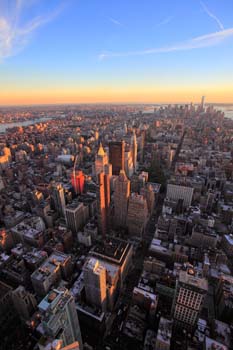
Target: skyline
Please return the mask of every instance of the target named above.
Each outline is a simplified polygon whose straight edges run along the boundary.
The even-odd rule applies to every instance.
[[[233,4],[231,0],[188,1],[178,0],[176,4],[167,0],[159,4],[149,0],[145,4],[136,0],[133,5],[120,0],[115,4],[104,0],[100,3],[95,0],[91,2],[50,0],[49,4],[44,0],[2,0],[0,6],[0,105],[54,104],[77,103],[176,103],[199,102],[202,95],[207,96],[207,103],[233,103],[233,69],[231,63],[233,55],[233,23],[231,19]]]

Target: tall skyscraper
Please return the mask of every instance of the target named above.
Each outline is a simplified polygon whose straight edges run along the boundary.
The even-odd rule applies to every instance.
[[[205,107],[205,96],[202,96],[201,103],[201,107],[203,111]]]
[[[78,170],[79,171],[73,171],[71,177],[71,179],[72,185],[74,189],[76,194],[82,194],[84,190],[85,177],[82,171]]]
[[[125,146],[125,142],[123,141],[119,141],[121,142],[110,142],[109,145],[109,161],[112,165],[112,174],[115,175],[119,175],[120,171],[123,170],[124,170],[124,158]]]
[[[109,217],[110,197],[110,180],[109,175],[105,174],[102,172],[98,174],[98,180],[99,186],[97,194],[98,206],[98,222],[99,230],[102,234],[103,238],[105,238],[109,225]]]
[[[137,168],[137,140],[135,130],[133,130],[133,135],[131,141],[132,157],[133,161],[134,171],[135,172]]]
[[[108,156],[106,152],[104,150],[101,143],[100,144],[99,149],[97,154],[95,158],[95,174],[97,177],[100,172],[104,172],[105,165],[109,164],[108,163]]]
[[[62,216],[64,216],[65,212],[65,198],[64,189],[61,184],[56,184],[58,185],[53,185],[52,190],[52,194],[51,194],[54,205],[57,212]]]
[[[132,193],[129,199],[128,213],[127,218],[127,225],[129,233],[132,236],[138,237],[138,238],[142,239],[146,223],[147,223],[148,211],[146,199],[141,195],[139,195],[136,193]]]
[[[88,219],[89,215],[89,211],[87,207],[83,205],[85,204],[75,201],[74,202],[66,206],[65,211],[65,215],[67,227],[74,233],[78,233],[78,232],[84,225]]]
[[[125,173],[124,170],[121,170],[115,184],[114,201],[114,221],[116,226],[119,227],[126,227],[126,223],[128,207],[128,202],[130,194],[130,182]]]
[[[206,294],[208,290],[208,283],[206,279],[195,275],[195,271],[192,269],[185,271],[180,271],[179,278],[177,279],[176,290],[173,305],[173,313],[174,323],[176,327],[183,328],[191,332],[196,325],[203,303]]]
[[[107,299],[106,290],[106,270],[96,258],[92,257],[87,260],[83,270],[84,274],[84,281],[86,297],[87,302],[91,304],[92,306],[96,306],[104,311],[106,310],[106,297]]]
[[[46,336],[51,337],[55,339],[62,340],[62,345],[67,346],[77,341],[81,350],[83,349],[83,347],[80,328],[74,299],[67,289],[60,287],[60,288],[52,290],[41,302],[39,305],[39,309],[44,315],[42,318],[42,325]]]

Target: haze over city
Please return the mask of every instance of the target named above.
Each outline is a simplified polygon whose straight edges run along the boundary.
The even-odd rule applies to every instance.
[[[198,102],[203,94],[208,96],[208,101],[214,103],[232,103],[233,79],[232,59],[233,55],[233,2],[229,0],[209,0],[204,2],[195,0],[133,1],[120,0],[116,1],[37,0],[0,0],[0,105],[29,104],[80,103],[177,103]]]

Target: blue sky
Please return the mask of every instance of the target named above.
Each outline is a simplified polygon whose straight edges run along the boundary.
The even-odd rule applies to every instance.
[[[206,0],[201,2],[197,0],[133,0],[20,0],[0,0],[0,96],[0,103],[24,103],[42,101],[46,96],[46,102],[71,102],[89,102],[122,101],[137,102],[188,101],[194,93],[193,100],[205,94],[214,102],[233,102],[233,0]]]

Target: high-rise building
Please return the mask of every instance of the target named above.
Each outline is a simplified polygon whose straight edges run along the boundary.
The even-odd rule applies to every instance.
[[[131,140],[132,156],[133,161],[134,173],[137,169],[137,140],[135,130],[133,132],[132,140]]]
[[[106,269],[99,261],[99,260],[93,257],[90,257],[87,261],[85,265],[83,270],[84,274],[84,279],[86,299],[88,303],[89,303],[93,306],[96,306],[104,311],[106,310],[106,297],[107,299],[106,290]]]
[[[98,174],[98,181],[99,185],[97,193],[98,207],[98,224],[99,232],[101,232],[103,236],[103,238],[106,236],[109,225],[109,217],[110,197],[110,182],[109,175],[107,175],[102,172]]]
[[[97,177],[100,172],[104,172],[105,165],[109,164],[108,163],[108,156],[106,152],[105,152],[101,143],[100,144],[99,149],[97,154],[95,158],[95,174]]]
[[[147,183],[146,187],[141,190],[141,194],[143,194],[146,200],[148,209],[149,215],[152,215],[154,209],[155,201],[155,195],[153,187],[150,183]]]
[[[127,214],[128,208],[128,202],[130,194],[130,182],[125,173],[124,170],[121,170],[119,175],[115,183],[114,202],[114,221],[116,226],[119,227],[125,227],[126,225]]]
[[[205,107],[205,96],[202,96],[201,103],[201,107],[203,111]]]
[[[65,215],[67,227],[74,233],[78,233],[78,232],[85,224],[89,217],[89,211],[87,206],[86,206],[82,203],[75,201],[65,207]]]
[[[41,302],[39,305],[39,310],[44,314],[42,317],[42,325],[46,336],[51,337],[58,340],[62,340],[62,346],[68,346],[78,340],[80,350],[83,349],[81,333],[74,298],[65,287],[60,287],[60,288],[52,290]]]
[[[182,200],[183,202],[184,207],[188,207],[191,205],[193,196],[194,189],[192,187],[180,185],[178,184],[169,183],[167,186],[167,192],[166,196],[168,199],[175,200],[175,201]]]
[[[71,177],[71,182],[76,194],[82,194],[84,190],[85,177],[82,171],[78,170],[80,171],[73,171]]]
[[[123,170],[124,170],[124,158],[125,146],[125,142],[123,141],[119,141],[121,142],[110,142],[109,145],[109,161],[112,165],[112,171],[113,175],[119,175],[120,171]]]
[[[176,284],[176,290],[172,308],[173,312],[174,323],[176,327],[183,328],[191,332],[195,327],[200,314],[205,296],[208,290],[208,283],[206,279],[202,277],[195,275],[195,271],[191,268],[186,271],[181,270],[178,278]]]
[[[142,238],[147,221],[148,215],[148,211],[146,199],[141,195],[135,194],[137,193],[132,193],[129,199],[128,211],[127,220],[127,224],[128,230],[130,235],[142,239]]]
[[[65,212],[65,198],[64,189],[61,184],[57,184],[52,187],[52,195],[51,193],[52,198],[55,208],[55,209],[60,215],[64,216]]]
[[[12,298],[14,306],[19,315],[22,320],[28,320],[32,314],[36,309],[37,305],[37,303],[36,299],[34,295],[27,291],[26,291],[24,287],[20,285],[13,291],[12,292]]]

